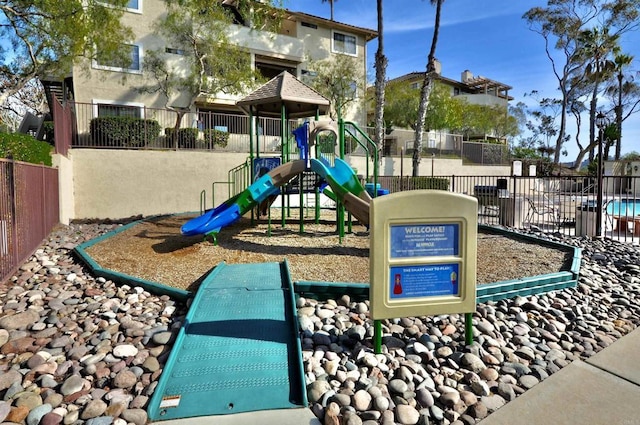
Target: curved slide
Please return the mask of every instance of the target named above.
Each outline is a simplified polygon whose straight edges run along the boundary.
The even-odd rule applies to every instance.
[[[346,209],[364,225],[369,225],[369,206],[372,199],[360,182],[352,168],[344,161],[338,158],[335,159],[333,168],[324,158],[319,159],[311,159],[311,169],[326,180],[337,198],[343,203]]]
[[[182,235],[187,236],[216,233],[223,227],[230,225],[270,196],[279,194],[279,187],[305,170],[306,164],[304,160],[297,160],[278,166],[257,180],[241,193],[233,197],[214,209],[208,211],[204,214],[185,223],[181,228]]]
[[[216,233],[223,227],[230,225],[270,196],[279,194],[279,187],[285,184],[292,178],[306,170],[306,160],[297,160],[278,166],[260,178],[241,193],[231,198],[219,206],[185,223],[181,229],[182,234],[187,236]],[[344,204],[346,209],[364,225],[369,225],[369,206],[371,198],[358,179],[353,169],[344,161],[337,158],[333,167],[325,160],[311,159],[311,169],[326,180],[337,198]]]

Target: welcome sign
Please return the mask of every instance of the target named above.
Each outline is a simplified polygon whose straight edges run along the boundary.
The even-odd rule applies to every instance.
[[[374,199],[371,206],[370,275],[371,312],[374,319],[454,313],[475,312],[477,245],[477,198],[442,191],[426,190],[403,192]]]

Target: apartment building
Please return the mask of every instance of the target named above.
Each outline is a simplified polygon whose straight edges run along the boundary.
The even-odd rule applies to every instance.
[[[463,99],[470,104],[489,106],[499,106],[507,108],[509,102],[514,98],[508,94],[512,87],[506,84],[481,76],[474,76],[472,72],[468,70],[462,71],[460,81],[446,77],[441,74],[441,64],[436,61],[436,81],[449,88],[451,96]],[[431,152],[446,153],[457,153],[461,151],[463,141],[468,140],[461,135],[451,134],[444,130],[433,130],[425,132],[423,149],[427,153]],[[412,130],[402,129],[396,129],[385,137],[384,155],[398,155],[403,147],[406,153],[412,149],[414,136]],[[390,80],[390,83],[405,83],[417,91],[415,96],[419,95],[425,72],[411,72]],[[496,139],[491,134],[466,135],[472,140],[479,140]]]
[[[72,99],[77,102],[93,104],[93,117],[120,112],[134,116],[144,108],[165,108],[166,98],[157,93],[142,93],[137,89],[145,83],[143,65],[146,51],[160,50],[165,52],[166,59],[174,69],[183,66],[181,52],[163,44],[163,40],[154,34],[154,25],[166,12],[164,0],[129,0],[123,19],[125,24],[133,29],[136,38],[128,44],[131,50],[131,65],[125,69],[94,61],[90,64],[90,73],[83,72],[79,66],[74,68],[68,77],[62,80],[43,80],[48,93],[55,93],[60,99]],[[255,30],[241,24],[229,25],[229,39],[242,46],[249,52],[252,67],[268,79],[285,70],[302,80],[308,82],[315,76],[308,66],[310,62],[334,58],[338,55],[348,55],[356,59],[358,66],[362,68],[362,74],[366,75],[367,54],[366,49],[367,42],[378,36],[375,30],[350,25],[299,12],[286,10],[278,33]],[[246,94],[233,96],[218,93],[196,99],[195,106],[190,107],[191,112],[203,111],[230,114],[243,114],[234,102]],[[346,115],[349,120],[364,123],[366,118],[364,103],[364,93],[357,93],[362,100],[350,108]],[[233,1],[224,1],[233,8]]]
[[[441,64],[436,62],[437,81],[449,87],[453,97],[457,97],[464,98],[468,103],[481,105],[492,106],[497,105],[507,107],[509,101],[514,99],[508,94],[512,87],[506,84],[488,78],[483,76],[474,76],[472,72],[468,70],[462,71],[460,81],[445,77],[441,75]],[[398,77],[391,80],[391,82],[407,82],[412,88],[419,89],[422,83],[424,74],[423,72],[413,72]]]

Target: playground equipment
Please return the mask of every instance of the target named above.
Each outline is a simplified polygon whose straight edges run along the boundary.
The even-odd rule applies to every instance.
[[[360,182],[354,170],[343,160],[335,157],[333,166],[327,159],[309,158],[309,126],[306,122],[304,125],[293,131],[299,148],[300,159],[285,163],[271,170],[266,174],[260,177],[246,189],[215,208],[185,223],[181,229],[182,234],[188,236],[201,234],[215,238],[222,228],[231,224],[269,198],[280,194],[281,187],[306,171],[313,171],[326,180],[332,192],[327,195],[342,202],[347,210],[363,224],[367,225],[369,221],[369,205],[371,197]],[[313,127],[324,131],[330,131],[334,128],[325,122],[323,125]]]
[[[246,170],[251,184],[245,189],[217,207],[186,223],[181,230],[185,236],[203,234],[215,238],[220,229],[234,222],[249,211],[253,222],[253,209],[259,205],[270,205],[269,201],[278,195],[293,194],[284,187],[297,178],[297,186],[300,197],[301,218],[305,186],[303,182],[304,173],[312,171],[327,180],[331,190],[315,185],[316,222],[319,220],[319,195],[321,187],[325,194],[336,202],[337,221],[340,241],[344,235],[345,208],[363,224],[368,224],[368,205],[371,199],[353,171],[344,161],[346,135],[354,139],[373,160],[373,184],[377,187],[378,153],[375,143],[355,124],[341,120],[337,122],[318,119],[320,115],[325,115],[329,112],[330,101],[285,71],[280,74],[238,102],[237,106],[248,114],[250,126],[249,135],[250,157],[240,168]],[[254,120],[262,116],[280,117],[282,142],[280,159],[281,165],[272,169],[263,175],[256,171],[255,163],[276,157],[260,157],[259,146],[260,131],[254,124]],[[337,142],[338,157],[334,151],[322,153],[315,142],[319,135],[325,132],[332,134]],[[289,120],[315,116],[315,119],[292,131],[296,144],[291,146],[287,137]],[[282,226],[285,226],[285,211],[289,212],[290,196],[282,196]],[[291,153],[297,145],[299,160],[291,160]],[[316,158],[311,158],[311,148],[315,144]],[[367,162],[365,178],[369,176],[369,166]],[[300,232],[303,232],[303,220],[300,220]],[[235,183],[229,181],[229,189]],[[374,198],[379,193],[373,192]]]

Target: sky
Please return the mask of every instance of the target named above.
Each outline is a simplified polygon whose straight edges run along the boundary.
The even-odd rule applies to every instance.
[[[509,94],[513,97],[512,106],[522,101],[531,106],[535,104],[533,98],[524,94],[537,90],[541,97],[558,98],[557,82],[544,49],[544,39],[538,34],[530,30],[522,15],[533,7],[546,5],[546,1],[537,0],[446,0],[442,7],[440,32],[436,52],[437,59],[442,63],[442,76],[460,81],[462,71],[469,70],[476,76],[481,76],[504,83],[513,87]],[[433,33],[435,9],[428,0],[385,0],[383,5],[385,54],[388,58],[387,77],[391,79],[410,72],[424,71]],[[377,29],[376,0],[335,0],[334,5],[334,19],[340,22],[372,29]],[[640,113],[635,113],[623,123],[622,152],[640,151]],[[285,0],[285,8],[330,19],[330,4],[320,0]],[[640,29],[620,40],[623,51],[636,57],[633,69],[640,70]],[[368,42],[367,57],[371,82],[374,71],[372,67],[377,44],[376,40]],[[560,159],[564,162],[574,160],[579,151],[573,139],[566,144],[568,155]],[[585,126],[581,130],[585,146],[589,128]],[[569,133],[575,135],[575,124],[570,124]]]

